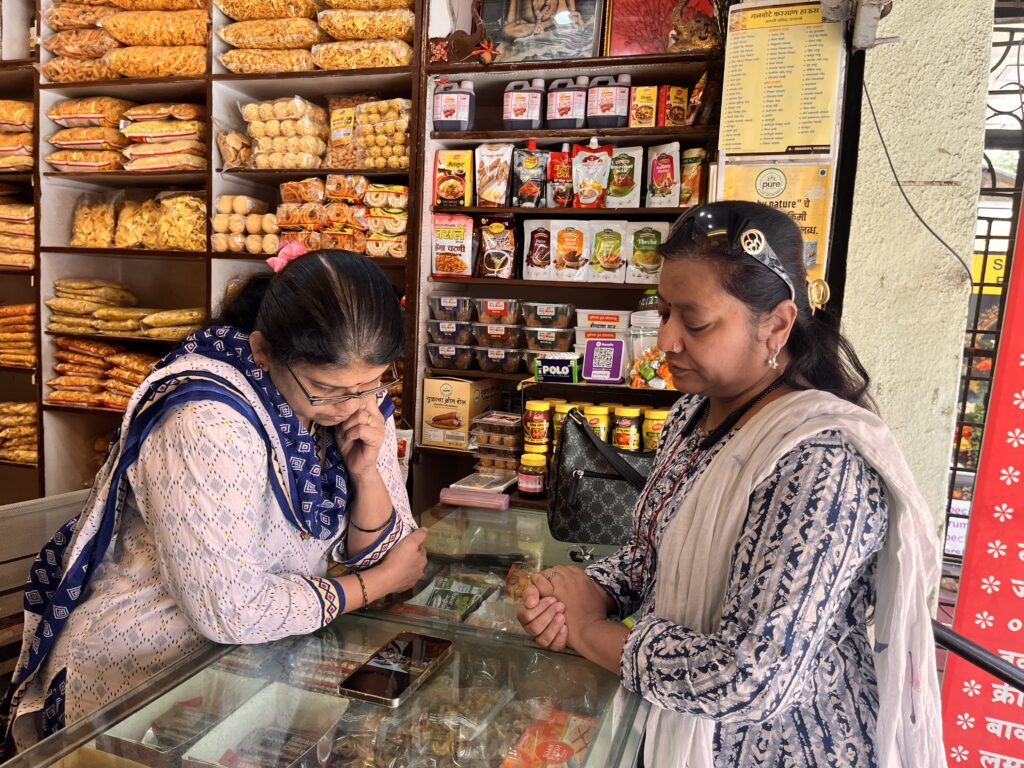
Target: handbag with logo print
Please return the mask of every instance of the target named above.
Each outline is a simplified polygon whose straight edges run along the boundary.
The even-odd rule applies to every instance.
[[[632,533],[634,508],[653,466],[655,452],[631,452],[615,449],[594,433],[583,414],[577,409],[572,409],[564,420],[549,484],[548,521],[552,535],[556,540],[586,544],[619,545],[626,543]]]

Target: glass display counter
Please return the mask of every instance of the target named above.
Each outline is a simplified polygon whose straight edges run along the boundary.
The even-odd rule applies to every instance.
[[[163,768],[529,768],[633,766],[639,748],[648,706],[620,687],[617,677],[573,654],[544,652],[516,629],[512,596],[519,571],[580,557],[580,551],[551,540],[542,514],[528,510],[491,511],[435,507],[422,520],[431,527],[429,573],[415,590],[367,615],[347,614],[316,634],[255,646],[209,646],[171,666],[134,690],[5,764],[5,768],[137,768],[142,765]],[[452,657],[400,707],[394,709],[343,697],[336,692],[339,681],[399,632],[413,630],[454,641]]]

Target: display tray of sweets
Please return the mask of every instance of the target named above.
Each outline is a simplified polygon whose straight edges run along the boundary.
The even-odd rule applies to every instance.
[[[348,705],[346,699],[305,690],[281,683],[271,683],[254,695],[190,748],[181,759],[182,768],[311,768],[322,765],[317,758],[317,745],[323,738],[330,748],[337,726]]]
[[[177,768],[182,753],[265,686],[264,680],[244,678],[215,668],[210,668],[183,683],[171,695],[162,697],[98,736],[96,742],[96,749],[157,768]]]
[[[285,679],[289,684],[321,693],[337,695],[339,683],[373,654],[374,648],[339,644],[335,635],[319,634],[297,639],[294,648],[288,653],[288,668]]]

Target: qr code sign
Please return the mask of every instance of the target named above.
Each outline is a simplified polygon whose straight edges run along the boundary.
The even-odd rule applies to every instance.
[[[610,370],[614,366],[615,353],[614,349],[610,347],[597,346],[593,351],[591,357],[594,369]]]

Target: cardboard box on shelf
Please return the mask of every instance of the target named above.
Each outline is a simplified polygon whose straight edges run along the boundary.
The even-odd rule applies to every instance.
[[[486,379],[472,381],[454,378],[426,378],[424,382],[422,416],[422,445],[466,450],[469,446],[469,432],[472,419],[487,410],[497,408],[500,401],[500,389],[497,381]]]

